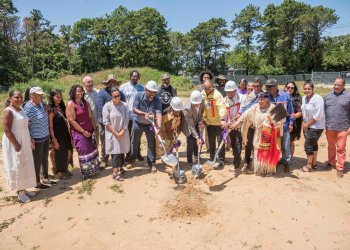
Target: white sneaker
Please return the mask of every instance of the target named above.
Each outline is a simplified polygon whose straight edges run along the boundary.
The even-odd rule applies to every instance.
[[[24,203],[27,203],[31,201],[31,199],[23,192],[22,192],[18,194],[18,200],[19,200]]]
[[[39,192],[29,191],[26,190],[24,191],[27,196],[29,197],[33,197],[37,195],[38,193]]]

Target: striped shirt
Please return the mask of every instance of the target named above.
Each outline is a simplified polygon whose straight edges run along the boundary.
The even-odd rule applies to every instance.
[[[37,142],[41,142],[47,140],[49,136],[49,130],[48,115],[47,111],[46,111],[43,103],[41,103],[37,106],[30,101],[25,104],[24,109],[25,112],[29,119],[29,131],[32,139]]]

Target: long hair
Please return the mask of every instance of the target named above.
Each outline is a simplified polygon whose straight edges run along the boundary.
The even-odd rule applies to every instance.
[[[84,90],[82,86],[77,84],[75,85],[73,85],[70,90],[69,93],[69,95],[70,99],[74,101],[75,103],[76,101],[76,100],[75,96],[77,88],[81,88],[81,89],[83,92],[82,101],[84,101]]]
[[[293,91],[292,97],[296,97],[299,96],[300,98],[300,94],[297,86],[295,82],[294,81],[290,81],[286,83],[285,88],[289,85],[287,84],[293,84],[294,88],[294,93]]]
[[[55,113],[56,111],[55,105],[54,98],[55,95],[60,94],[62,97],[62,93],[61,90],[57,89],[53,89],[50,93],[49,97],[48,106],[48,110]],[[59,104],[60,109],[61,109],[63,114],[65,114],[65,111],[66,107],[64,102],[62,98],[61,101]]]

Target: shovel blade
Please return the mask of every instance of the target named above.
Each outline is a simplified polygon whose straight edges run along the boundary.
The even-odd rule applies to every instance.
[[[205,165],[212,168],[218,168],[220,166],[220,162],[216,162],[210,161],[209,160],[205,162],[204,165]]]
[[[173,174],[174,178],[178,184],[181,184],[185,182],[186,178],[185,171],[183,170],[177,170],[173,172]]]
[[[170,155],[163,155],[161,158],[163,162],[167,165],[171,167],[176,167],[178,163],[178,161],[176,157],[172,154],[168,154]]]
[[[201,165],[199,164],[195,164],[197,165],[193,165],[191,169],[192,176],[196,178],[197,178],[203,173],[203,169]]]

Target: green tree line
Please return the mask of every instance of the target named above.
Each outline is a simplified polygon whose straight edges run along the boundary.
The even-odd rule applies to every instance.
[[[211,70],[216,74],[221,73],[229,67],[242,70],[247,74],[271,74],[309,72],[313,70],[340,70],[349,68],[350,60],[350,35],[330,38],[322,36],[325,30],[335,24],[339,19],[334,10],[320,6],[313,6],[293,0],[285,0],[279,5],[270,4],[262,11],[256,6],[250,4],[238,13],[229,24],[222,18],[213,18],[199,24],[187,33],[175,32],[168,27],[166,19],[156,9],[148,7],[133,11],[121,6],[101,17],[91,18],[83,18],[71,25],[62,25],[57,27],[44,17],[40,10],[33,9],[29,16],[22,19],[15,15],[18,11],[11,0],[0,0],[0,85],[9,85],[15,82],[24,82],[31,78],[48,79],[56,78],[63,74],[80,74],[118,67],[149,67],[178,74],[182,72],[195,74],[205,69]],[[234,38],[238,43],[232,50],[227,42]]]

